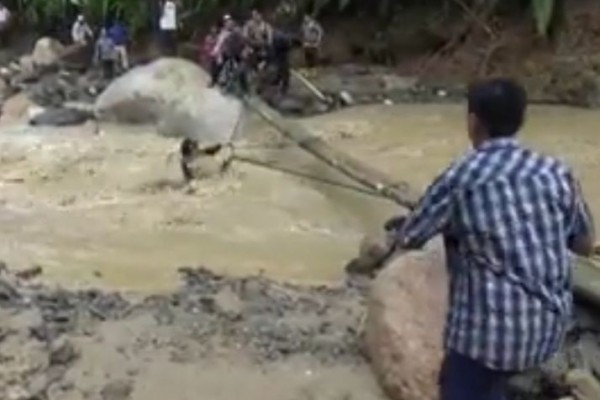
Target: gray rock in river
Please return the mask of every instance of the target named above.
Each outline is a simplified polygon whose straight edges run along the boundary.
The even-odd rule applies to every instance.
[[[36,115],[30,119],[29,124],[33,126],[67,126],[80,125],[93,118],[93,113],[89,111],[69,108],[57,108],[53,109],[47,109]]]
[[[133,69],[110,84],[108,88],[100,95],[95,104],[95,112],[100,120],[113,120],[129,123],[158,123],[159,132],[165,136],[186,137],[195,139],[202,144],[212,144],[229,142],[243,115],[243,105],[237,98],[225,95],[217,88],[209,88],[209,75],[193,63],[182,59],[165,58]]]

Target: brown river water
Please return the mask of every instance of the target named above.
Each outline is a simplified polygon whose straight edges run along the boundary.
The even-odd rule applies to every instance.
[[[246,163],[238,163],[223,177],[197,183],[193,191],[181,188],[178,164],[173,154],[178,147],[178,141],[157,136],[151,127],[102,126],[103,135],[95,136],[91,126],[64,129],[50,128],[27,128],[18,124],[0,126],[0,259],[16,269],[42,265],[46,279],[73,287],[98,286],[146,292],[170,290],[178,283],[176,268],[188,265],[204,265],[219,272],[238,275],[263,273],[279,279],[312,282],[330,282],[342,279],[344,264],[355,255],[361,237],[378,229],[382,222],[399,209],[392,203],[357,192]],[[463,107],[459,105],[400,105],[355,108],[300,121],[332,144],[371,165],[422,190],[439,171],[467,147]],[[523,140],[534,147],[568,160],[581,178],[595,214],[600,215],[600,185],[594,177],[600,162],[600,112],[558,107],[532,108]],[[259,121],[250,120],[239,154],[275,161],[277,165],[313,175],[339,180],[342,178],[294,146],[272,149],[282,139]]]

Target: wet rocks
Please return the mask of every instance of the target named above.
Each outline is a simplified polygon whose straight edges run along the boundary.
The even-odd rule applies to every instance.
[[[132,382],[128,380],[117,380],[109,383],[103,387],[100,393],[102,400],[125,400],[129,399],[133,391],[134,386]]]
[[[20,121],[26,119],[29,109],[35,105],[29,98],[26,93],[19,93],[14,96],[10,97],[4,104],[2,110],[2,120],[7,121],[13,122]]]
[[[370,235],[365,237],[364,237],[360,244],[359,253],[357,257],[349,262],[346,267],[346,272],[349,274],[365,275],[373,277],[380,268],[384,266],[388,250],[386,246],[386,237],[383,235]]]
[[[15,276],[19,279],[24,280],[29,280],[34,278],[42,274],[43,270],[41,266],[37,265],[30,268],[25,269],[15,272]]]
[[[58,339],[51,344],[50,349],[49,361],[51,366],[67,366],[77,359],[79,354],[75,348],[70,341],[63,337]]]
[[[31,56],[34,64],[39,67],[49,67],[57,64],[65,50],[64,46],[56,40],[48,37],[43,37],[36,42]]]
[[[21,299],[21,295],[13,283],[9,282],[8,280],[0,279],[0,304],[4,303],[5,304],[14,304]]]
[[[572,370],[567,374],[566,379],[567,383],[571,388],[574,397],[578,400],[595,400],[600,399],[600,383],[589,371],[583,370]]]
[[[367,349],[375,374],[383,388],[392,399],[405,400],[436,399],[438,374],[442,358],[442,335],[446,315],[448,282],[444,265],[444,257],[441,243],[437,242],[422,252],[410,252],[390,262],[382,271],[374,282],[369,298],[367,319],[365,324]]]
[[[597,68],[593,63],[582,60],[573,60],[570,59],[555,63],[549,73],[549,78],[546,86],[543,91],[543,97],[548,99],[552,102],[590,108],[596,108],[600,107],[600,75]]]
[[[584,376],[592,376],[600,377],[596,371],[597,362],[600,348],[600,321],[595,317],[596,313],[581,303],[577,309],[576,322],[570,331],[563,347],[559,353],[545,364],[536,369],[526,372],[511,379],[510,385],[515,399],[521,400],[538,399],[552,399],[575,395],[578,385],[588,386],[589,379]],[[580,400],[576,395],[574,400]],[[583,380],[578,378],[583,376]]]
[[[153,308],[157,308],[157,303],[170,310],[171,320],[175,324],[187,315],[193,315],[195,320],[206,320],[206,329],[201,332],[195,329],[196,335],[206,336],[221,335],[250,351],[253,356],[261,360],[278,360],[300,354],[313,356],[324,363],[351,362],[361,359],[357,328],[360,323],[364,298],[360,292],[346,288],[309,288],[277,283],[261,277],[241,278],[224,278],[202,268],[198,269],[183,269],[185,287],[170,299],[153,299]]]
[[[31,55],[24,55],[19,59],[19,63],[20,73],[26,76],[31,77],[35,75],[36,73],[36,65],[34,59]]]
[[[93,113],[84,110],[68,108],[53,108],[44,110],[29,120],[29,124],[33,126],[67,126],[80,125],[93,118]]]

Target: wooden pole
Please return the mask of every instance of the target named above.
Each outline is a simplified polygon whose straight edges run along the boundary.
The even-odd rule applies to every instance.
[[[287,120],[257,97],[248,96],[243,99],[246,106],[253,110],[267,122],[278,130],[282,135],[296,143],[300,147],[328,165],[351,179],[407,208],[413,208],[418,198],[412,195],[406,183],[399,185],[380,172],[372,169],[347,155],[334,149],[321,139],[311,134],[297,123]]]
[[[292,69],[291,72],[292,76],[293,76],[301,83],[315,96],[321,101],[325,103],[329,101],[327,97],[316,86],[301,74],[295,70]]]

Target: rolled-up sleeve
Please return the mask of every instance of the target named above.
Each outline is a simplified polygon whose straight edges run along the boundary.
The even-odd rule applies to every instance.
[[[425,194],[408,217],[402,228],[398,233],[397,244],[399,247],[412,249],[421,247],[434,236],[443,231],[450,221],[451,212],[453,204],[453,197],[455,181],[455,168],[450,168],[437,178],[427,190]]]

